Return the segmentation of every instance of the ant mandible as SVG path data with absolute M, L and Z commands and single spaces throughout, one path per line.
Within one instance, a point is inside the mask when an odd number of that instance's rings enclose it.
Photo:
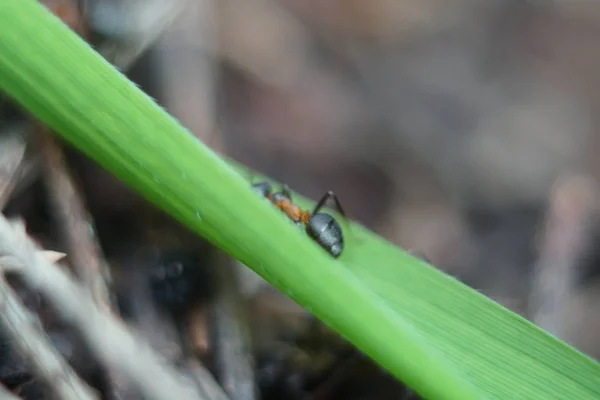
M 283 185 L 280 192 L 272 193 L 272 187 L 270 183 L 266 182 L 261 182 L 251 185 L 256 192 L 270 201 L 300 228 L 304 225 L 308 235 L 330 254 L 336 259 L 340 256 L 344 247 L 344 241 L 341 227 L 334 217 L 326 213 L 318 212 L 324 207 L 328 200 L 332 199 L 335 203 L 336 208 L 345 218 L 345 214 L 336 195 L 331 191 L 327 192 L 319 201 L 311 213 L 307 210 L 303 210 L 292 202 L 292 197 L 290 189 L 287 185 Z

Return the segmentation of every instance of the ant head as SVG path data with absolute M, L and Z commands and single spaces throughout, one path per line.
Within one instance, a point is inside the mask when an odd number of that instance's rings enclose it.
M 270 195 L 272 191 L 272 187 L 270 183 L 268 182 L 260 182 L 252 185 L 252 187 L 255 191 L 255 192 L 264 197 L 268 197 L 268 195 Z
M 336 219 L 330 215 L 325 213 L 316 213 L 311 217 L 306 226 L 307 234 L 312 238 L 335 258 L 337 258 L 341 255 L 344 245 L 342 230 Z

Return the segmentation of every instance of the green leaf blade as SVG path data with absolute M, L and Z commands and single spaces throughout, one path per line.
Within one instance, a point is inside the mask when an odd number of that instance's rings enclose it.
M 490 399 L 591 399 L 600 398 L 600 367 L 597 362 L 547 333 L 535 325 L 451 277 L 406 253 L 359 225 L 353 223 L 346 233 L 347 249 L 340 259 L 348 269 L 364 284 L 380 296 L 382 301 L 418 332 L 432 348 L 442 354 L 455 371 L 473 384 Z M 309 209 L 314 203 L 298 194 L 294 194 L 295 202 Z M 266 177 L 260 177 L 276 186 L 281 184 Z M 239 170 L 244 168 L 232 162 Z
M 364 231 L 371 238 L 369 250 L 358 252 L 352 263 L 345 263 L 360 280 L 381 296 L 384 301 L 425 337 L 430 344 L 452 361 L 458 371 L 486 393 L 492 399 L 518 398 L 523 399 L 557 399 L 562 398 L 585 399 L 600 398 L 600 369 L 598 363 L 560 341 L 521 317 L 509 311 L 458 281 L 422 263 L 397 263 L 388 261 L 411 257 Z M 376 269 L 360 267 L 375 259 Z
M 427 399 L 457 400 L 480 399 L 598 399 L 600 388 L 598 364 L 476 292 L 403 252 L 357 225 L 351 225 L 345 252 L 338 261 L 334 260 L 264 200 L 255 195 L 246 182 L 226 163 L 207 149 L 159 107 L 33 0 L 2 0 L 0 4 L 0 87 L 71 143 L 167 212 L 231 255 L 240 260 L 333 328 Z

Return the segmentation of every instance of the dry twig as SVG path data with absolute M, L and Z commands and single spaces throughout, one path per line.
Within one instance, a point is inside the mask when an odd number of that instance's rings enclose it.
M 98 305 L 107 311 L 111 309 L 111 303 L 107 283 L 110 279 L 109 272 L 94 232 L 94 224 L 87 212 L 80 193 L 65 163 L 63 151 L 49 131 L 44 128 L 40 128 L 39 136 L 41 152 L 45 166 L 44 170 L 45 182 L 55 217 L 61 230 L 61 235 L 64 239 L 68 256 L 75 271 Z
M 145 398 L 154 400 L 179 399 L 201 399 L 198 393 L 175 371 L 163 362 L 144 341 L 134 337 L 122 322 L 116 320 L 110 315 L 99 310 L 83 289 L 79 286 L 62 270 L 56 267 L 46 260 L 44 256 L 36 252 L 36 248 L 23 229 L 14 228 L 4 217 L 0 215 L 0 256 L 9 256 L 17 258 L 27 267 L 20 271 L 23 279 L 32 287 L 40 292 L 60 315 L 82 334 L 90 348 L 104 364 L 116 370 L 129 380 L 137 385 Z
M 0 383 L 0 399 L 3 400 L 20 400 L 18 397 L 9 391 L 2 385 Z
M 229 399 L 225 393 L 212 376 L 201 363 L 194 359 L 190 359 L 185 362 L 185 366 L 193 378 L 200 392 L 206 399 L 215 400 L 227 400 Z
M 1 269 L 6 272 L 16 272 L 26 267 L 20 263 L 20 260 L 13 258 L 15 257 L 0 256 L 0 261 Z M 39 251 L 48 261 L 54 264 L 63 259 L 67 254 L 59 252 L 44 250 L 41 251 Z
M 11 339 L 11 344 L 15 346 L 31 367 L 33 372 L 44 381 L 57 398 L 68 400 L 89 400 L 97 398 L 93 391 L 84 383 L 80 379 L 66 362 L 41 330 L 39 321 L 29 313 L 18 297 L 1 276 L 0 278 L 0 322 L 2 329 Z
M 14 184 L 15 176 L 24 157 L 26 144 L 20 137 L 13 135 L 0 138 L 0 209 L 3 208 L 11 194 Z
M 35 170 L 34 165 L 25 158 L 26 142 L 19 134 L 12 133 L 0 138 L 0 210 L 2 210 L 16 189 L 21 183 L 24 177 L 30 178 Z
M 217 258 L 219 261 L 216 270 L 219 286 L 218 294 L 213 307 L 213 315 L 212 319 L 214 332 L 214 337 L 218 339 L 215 344 L 215 351 L 217 359 L 218 373 L 222 385 L 232 400 L 255 400 L 257 393 L 255 385 L 254 365 L 245 310 L 243 308 L 244 303 L 239 285 L 234 262 L 227 257 L 219 253 Z
M 529 315 L 534 323 L 558 337 L 563 338 L 565 326 L 563 322 L 565 317 L 565 309 L 572 294 L 577 271 L 576 267 L 589 238 L 589 220 L 595 210 L 597 198 L 596 186 L 592 180 L 581 176 L 571 176 L 557 182 L 552 195 L 544 233 L 542 239 L 540 253 L 535 272 L 530 298 Z
M 199 138 L 205 142 L 212 135 L 215 128 L 215 100 L 216 68 L 214 64 L 215 32 L 214 28 L 216 16 L 213 0 L 197 0 L 186 4 L 185 11 L 179 15 L 171 26 L 157 42 L 152 55 L 158 68 L 158 81 L 162 98 L 166 107 L 170 113 Z
M 111 41 L 100 46 L 98 52 L 120 70 L 127 71 L 156 41 L 172 24 L 175 19 L 184 11 L 190 0 L 136 0 L 138 1 L 119 2 L 119 7 L 114 4 L 100 2 L 96 7 L 97 13 L 91 17 L 96 29 L 108 35 L 115 34 L 111 31 L 116 21 L 126 26 L 127 32 L 123 35 L 127 37 Z

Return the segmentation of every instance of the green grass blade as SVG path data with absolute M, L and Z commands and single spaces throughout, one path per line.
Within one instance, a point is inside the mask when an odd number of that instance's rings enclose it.
M 33 0 L 0 0 L 0 88 L 54 129 L 68 141 L 176 218 L 254 270 L 337 331 L 424 397 L 431 399 L 591 399 L 600 397 L 600 367 L 595 362 L 472 290 L 410 256 L 357 225 L 353 225 L 345 252 L 338 262 L 332 259 L 284 217 L 248 188 L 248 183 L 226 163 L 212 153 L 83 42 Z
M 345 336 L 365 352 L 429 399 L 475 399 L 481 397 L 469 382 L 456 375 L 439 354 L 431 349 L 408 324 L 398 317 L 339 263 L 332 259 L 248 187 L 246 182 L 223 161 L 206 148 L 152 101 L 39 4 L 31 0 L 2 0 L 0 8 L 0 87 L 73 144 L 169 213 L 230 254 L 240 260 Z
M 600 398 L 600 367 L 596 362 L 522 318 L 454 279 L 406 253 L 358 224 L 352 224 L 350 234 L 357 246 L 348 246 L 343 257 L 343 263 L 359 279 L 381 297 L 383 301 L 406 321 L 416 328 L 429 344 L 445 355 L 456 371 L 477 386 L 491 399 L 591 399 Z M 295 203 L 310 208 L 315 203 L 295 193 Z M 256 175 L 255 180 L 264 179 L 276 186 L 281 184 L 266 177 Z M 244 167 L 232 161 L 232 165 L 244 172 Z

